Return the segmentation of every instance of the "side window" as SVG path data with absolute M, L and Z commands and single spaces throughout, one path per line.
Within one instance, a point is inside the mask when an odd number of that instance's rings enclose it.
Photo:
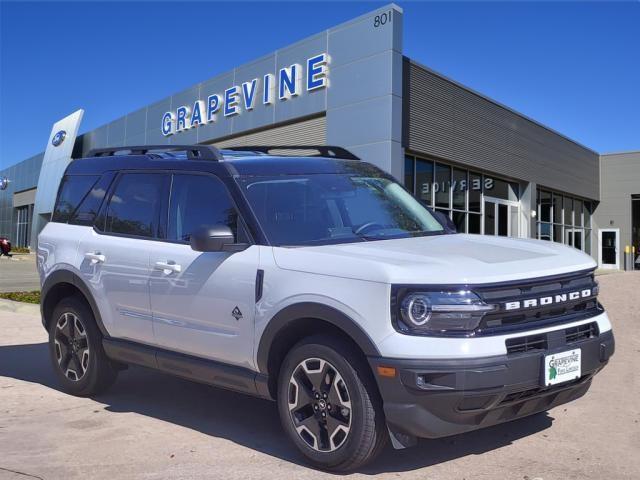
M 191 233 L 200 227 L 220 224 L 229 226 L 238 241 L 247 241 L 242 238 L 238 239 L 238 216 L 225 185 L 217 178 L 205 175 L 177 174 L 173 176 L 169 206 L 167 239 L 188 243 Z
M 67 175 L 62 180 L 57 199 L 52 216 L 52 222 L 68 223 L 79 205 L 99 178 L 97 175 Z
M 107 206 L 104 225 L 105 232 L 146 237 L 155 237 L 157 233 L 165 180 L 166 176 L 162 174 L 128 173 L 120 177 Z
M 70 224 L 88 226 L 93 225 L 94 222 L 106 193 L 113 178 L 113 173 L 107 173 L 101 177 L 99 181 L 95 183 L 89 192 L 84 198 L 72 216 L 69 221 Z

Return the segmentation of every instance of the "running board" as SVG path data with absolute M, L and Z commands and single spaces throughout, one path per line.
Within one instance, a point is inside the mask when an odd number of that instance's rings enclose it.
M 114 361 L 142 366 L 158 370 L 175 376 L 218 387 L 267 399 L 273 400 L 269 392 L 267 375 L 244 368 L 153 347 L 124 340 L 110 339 L 103 339 L 103 347 L 107 356 Z

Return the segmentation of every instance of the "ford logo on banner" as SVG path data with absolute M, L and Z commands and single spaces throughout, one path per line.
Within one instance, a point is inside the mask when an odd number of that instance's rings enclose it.
M 0 177 L 0 190 L 4 190 L 7 189 L 9 182 L 8 178 L 6 177 Z
M 56 147 L 62 144 L 66 137 L 66 131 L 62 130 L 61 130 L 56 133 L 52 139 L 52 144 L 55 148 Z

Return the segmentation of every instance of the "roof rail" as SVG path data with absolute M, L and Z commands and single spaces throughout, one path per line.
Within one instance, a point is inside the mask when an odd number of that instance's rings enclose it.
M 95 157 L 112 156 L 117 154 L 130 155 L 143 155 L 157 151 L 171 152 L 178 151 L 185 151 L 189 160 L 199 160 L 218 161 L 223 159 L 222 155 L 216 147 L 208 145 L 146 145 L 144 146 L 127 146 L 103 148 L 93 149 L 88 152 L 87 157 Z M 128 153 L 120 153 L 122 152 L 130 152 Z
M 267 154 L 275 150 L 315 150 L 319 154 L 309 155 L 313 157 L 326 157 L 340 159 L 355 160 L 359 160 L 361 159 L 343 147 L 323 145 L 277 145 L 275 146 L 245 146 L 225 147 L 224 150 L 256 152 Z

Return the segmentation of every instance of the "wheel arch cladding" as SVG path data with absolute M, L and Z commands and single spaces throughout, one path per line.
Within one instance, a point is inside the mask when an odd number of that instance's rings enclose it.
M 313 335 L 324 334 L 337 336 L 351 343 L 364 357 L 371 356 L 379 356 L 379 351 L 373 342 L 361 327 L 345 314 L 334 308 L 319 303 L 305 302 L 288 306 L 276 314 L 269 322 L 260 339 L 257 354 L 257 364 L 259 371 L 268 375 L 270 392 L 274 399 L 277 391 L 277 384 L 279 369 L 285 357 L 292 347 L 302 339 Z
M 45 281 L 41 293 L 41 313 L 43 326 L 47 329 L 56 305 L 64 298 L 76 295 L 81 298 L 86 302 L 93 314 L 99 329 L 104 336 L 108 336 L 101 319 L 100 313 L 95 301 L 89 289 L 81 278 L 73 272 L 66 270 L 59 270 L 52 273 Z

